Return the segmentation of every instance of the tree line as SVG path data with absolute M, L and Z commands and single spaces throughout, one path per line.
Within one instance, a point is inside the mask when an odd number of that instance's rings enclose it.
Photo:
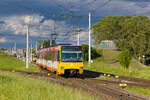
M 38 45 L 38 50 L 44 48 L 48 48 L 48 47 L 56 45 L 56 41 L 54 40 L 41 40 Z
M 95 24 L 93 26 L 93 36 L 95 41 L 95 45 L 99 45 L 100 44 L 102 40 L 114 40 L 119 50 L 123 51 L 124 50 L 128 50 L 132 56 L 133 56 L 138 59 L 143 59 L 144 57 L 144 61 L 149 61 L 150 59 L 150 19 L 146 16 L 109 16 L 105 17 L 101 20 Z

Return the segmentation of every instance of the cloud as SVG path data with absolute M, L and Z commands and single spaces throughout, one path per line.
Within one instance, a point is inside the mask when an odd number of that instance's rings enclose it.
M 6 32 L 8 32 L 16 35 L 21 34 L 26 34 L 26 32 L 27 18 L 29 21 L 29 16 L 31 19 L 30 24 L 34 26 L 35 25 L 40 23 L 40 21 L 43 17 L 44 16 L 40 16 L 33 14 L 35 15 L 18 15 L 14 16 L 4 17 L 0 19 L 2 21 L 4 21 L 4 25 L 3 23 L 2 26 L 1 31 Z
M 41 34 L 48 34 L 56 32 L 56 33 L 63 34 L 67 33 L 70 34 L 72 33 L 74 29 L 73 25 L 78 25 L 82 27 L 87 29 L 88 25 L 88 12 L 92 10 L 92 24 L 96 23 L 100 19 L 104 16 L 108 16 L 131 15 L 137 15 L 142 14 L 149 15 L 150 7 L 150 0 L 12 0 L 1 0 L 0 5 L 0 35 L 8 35 L 3 37 L 6 39 L 11 40 L 9 36 L 14 35 L 14 37 L 12 40 L 15 39 L 20 42 L 22 38 L 24 42 L 25 40 L 25 36 L 27 31 L 26 28 L 26 24 L 30 25 L 29 32 L 30 30 L 31 39 L 35 38 Z M 86 41 L 87 43 L 88 37 L 88 31 L 84 31 L 80 33 L 81 41 Z M 68 38 L 72 41 L 73 40 L 77 40 L 77 36 L 72 36 L 72 38 L 70 37 Z M 63 40 L 62 38 L 65 38 L 65 36 L 61 35 L 58 37 Z M 56 15 L 55 17 L 52 15 Z M 55 31 L 53 30 L 56 29 Z
M 9 42 L 5 39 L 7 38 L 0 38 L 0 43 L 2 43 Z
M 147 13 L 150 9 L 150 1 L 146 0 L 142 2 L 143 1 L 141 0 L 142 1 L 140 2 L 139 2 L 140 0 L 136 1 L 137 0 L 112 0 L 111 2 L 101 9 L 101 11 L 98 11 L 97 9 L 97 14 L 101 14 L 99 13 L 103 11 L 103 15 L 109 16 L 112 15 L 118 15 L 116 16 L 121 15 L 134 15 L 145 14 L 149 14 Z
M 79 32 L 80 41 L 85 41 L 83 42 L 88 41 L 89 37 L 89 30 L 87 29 L 85 29 Z M 68 40 L 77 41 L 78 39 L 78 33 L 77 32 L 73 33 L 75 32 L 68 34 Z
M 0 9 L 2 9 L 0 12 L 0 16 L 5 15 L 3 16 L 14 15 L 21 15 L 34 13 L 46 16 L 51 16 L 51 14 L 56 14 L 58 15 L 63 13 L 66 14 L 72 11 L 73 11 L 73 13 L 77 15 L 78 14 L 84 15 L 88 14 L 89 11 L 94 10 L 97 12 L 96 15 L 101 15 L 101 16 L 105 15 L 112 14 L 111 12 L 116 10 L 115 14 L 114 15 L 126 14 L 130 14 L 130 12 L 134 13 L 135 10 L 145 8 L 144 10 L 149 11 L 149 0 L 41 0 L 13 0 L 13 2 L 10 0 L 1 0 L 0 5 Z
M 4 21 L 4 24 L 2 24 L 0 30 L 2 31 L 0 32 L 5 32 L 6 34 L 6 32 L 17 35 L 21 35 L 19 34 L 25 35 L 27 32 L 26 26 L 28 25 L 29 27 L 29 31 L 32 37 L 33 36 L 37 36 L 41 34 L 48 34 L 52 33 L 54 29 L 54 24 L 56 28 L 57 33 L 58 32 L 62 32 L 63 34 L 66 30 L 67 32 L 67 26 L 65 22 L 63 21 L 55 22 L 54 20 L 50 19 L 45 20 L 42 22 L 41 22 L 44 18 L 44 16 L 36 15 L 38 14 L 34 14 L 32 15 L 20 15 L 5 17 L 0 19 L 0 21 Z

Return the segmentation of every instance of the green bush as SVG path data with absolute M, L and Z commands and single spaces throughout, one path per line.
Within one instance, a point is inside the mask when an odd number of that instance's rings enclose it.
M 127 50 L 125 50 L 121 52 L 118 56 L 119 63 L 125 68 L 128 69 L 131 61 L 131 56 L 129 51 Z
M 81 45 L 82 47 L 82 53 L 83 59 L 84 61 L 88 61 L 88 45 L 83 44 Z
M 17 57 L 16 52 L 14 55 L 13 53 L 13 57 Z
M 85 44 L 80 45 L 82 46 L 82 51 L 83 59 L 84 61 L 88 61 L 88 56 L 89 46 Z M 102 50 L 100 50 L 95 48 L 91 48 L 91 58 L 94 59 L 101 56 L 102 54 Z

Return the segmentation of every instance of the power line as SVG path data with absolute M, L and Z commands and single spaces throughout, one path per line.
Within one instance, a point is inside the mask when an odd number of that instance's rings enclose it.
M 103 4 L 99 6 L 92 10 L 91 11 L 92 13 L 96 12 L 99 8 L 102 8 L 111 2 L 113 0 L 109 0 L 107 1 Z
M 84 4 L 77 7 L 75 8 L 77 9 L 82 7 L 85 6 L 94 4 L 97 0 L 92 0 L 92 1 Z
M 52 0 L 53 3 L 56 4 L 58 8 L 60 8 L 61 10 L 64 9 L 64 10 L 69 10 L 60 4 L 59 4 L 55 0 Z M 50 0 L 51 1 L 51 0 Z

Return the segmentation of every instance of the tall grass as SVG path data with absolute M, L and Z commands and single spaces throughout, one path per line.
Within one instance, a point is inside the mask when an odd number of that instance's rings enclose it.
M 96 98 L 89 96 L 81 91 L 77 91 L 67 88 L 61 86 L 59 85 L 49 83 L 51 82 L 42 81 L 44 80 L 34 79 L 30 78 L 26 76 L 27 77 L 23 76 L 25 77 L 16 74 L 0 72 L 0 100 L 95 100 Z
M 37 66 L 36 68 L 35 66 L 31 64 L 29 69 L 26 69 L 25 65 L 26 67 L 26 65 L 24 61 L 20 60 L 15 57 L 8 55 L 1 51 L 0 52 L 0 69 L 4 69 L 17 70 L 31 71 L 35 72 L 39 72 L 40 71 Z

